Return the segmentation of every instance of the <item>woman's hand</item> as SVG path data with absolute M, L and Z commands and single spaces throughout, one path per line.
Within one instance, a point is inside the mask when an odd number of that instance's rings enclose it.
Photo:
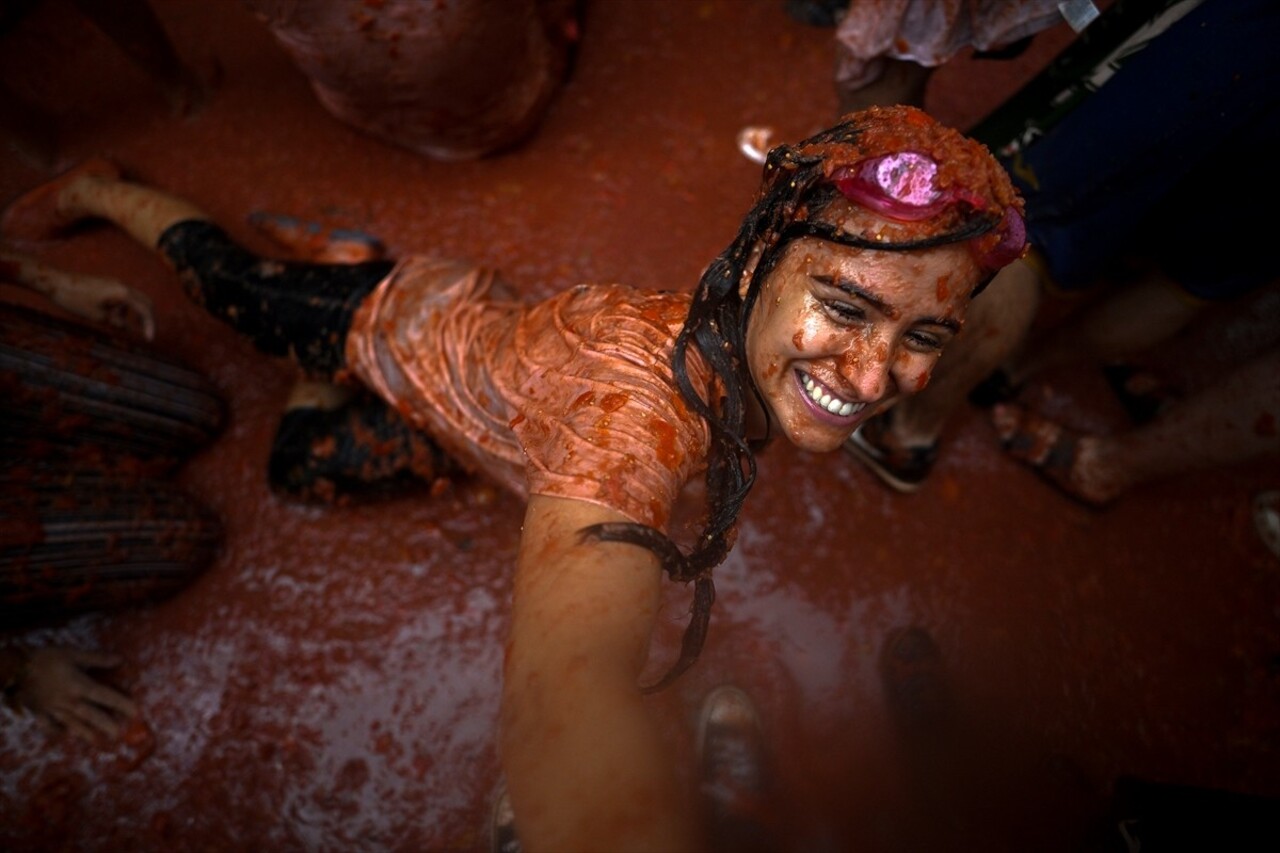
M 122 721 L 137 716 L 137 705 L 124 694 L 95 680 L 86 673 L 87 669 L 116 667 L 121 661 L 116 655 L 57 647 L 34 649 L 28 653 L 23 675 L 14 686 L 13 697 L 18 705 L 34 713 L 44 725 L 69 731 L 89 742 L 97 742 L 101 735 L 113 739 L 120 737 Z

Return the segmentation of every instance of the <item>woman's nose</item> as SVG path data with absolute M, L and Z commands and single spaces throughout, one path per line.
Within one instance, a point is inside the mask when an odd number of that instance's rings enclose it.
M 886 396 L 891 382 L 891 356 L 869 353 L 860 358 L 846 359 L 841 371 L 844 378 L 857 392 L 859 400 L 866 402 L 878 400 Z

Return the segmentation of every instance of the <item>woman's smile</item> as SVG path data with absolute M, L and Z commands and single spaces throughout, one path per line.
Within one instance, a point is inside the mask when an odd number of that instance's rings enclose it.
M 867 407 L 867 403 L 844 399 L 827 386 L 801 369 L 796 369 L 795 375 L 804 395 L 811 404 L 816 416 L 838 425 L 842 425 L 856 423 L 858 414 Z

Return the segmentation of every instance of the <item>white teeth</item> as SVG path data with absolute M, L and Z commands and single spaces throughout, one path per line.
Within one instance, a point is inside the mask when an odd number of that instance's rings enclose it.
M 847 417 L 862 409 L 867 404 L 849 402 L 839 399 L 805 373 L 801 372 L 804 387 L 807 393 L 814 402 L 828 411 L 841 417 Z

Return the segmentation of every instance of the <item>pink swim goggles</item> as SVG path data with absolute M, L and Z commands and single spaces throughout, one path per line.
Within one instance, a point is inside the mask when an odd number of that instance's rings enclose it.
M 939 167 L 934 159 L 920 152 L 906 151 L 874 157 L 852 166 L 841 167 L 832 174 L 832 180 L 845 197 L 896 221 L 915 222 L 933 217 L 955 204 L 964 204 L 976 210 L 986 207 L 984 200 L 961 188 L 938 189 L 936 181 Z M 1026 241 L 1025 223 L 1020 213 L 1011 206 L 1006 208 L 995 230 L 998 240 L 975 238 L 969 242 L 979 266 L 990 271 L 996 271 L 1020 257 L 1024 252 Z

